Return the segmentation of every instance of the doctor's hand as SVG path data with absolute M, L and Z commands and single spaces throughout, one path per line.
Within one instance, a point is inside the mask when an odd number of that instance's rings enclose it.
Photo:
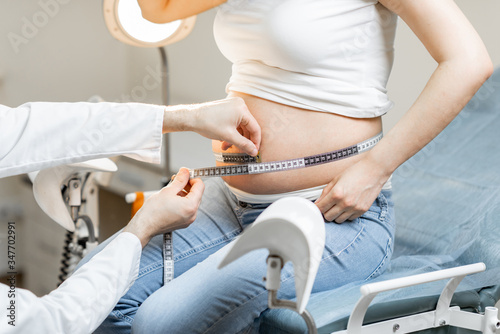
M 378 166 L 374 166 L 371 162 L 364 160 L 360 160 L 332 180 L 324 189 L 320 197 L 315 203 L 320 210 L 327 221 L 332 221 L 339 223 L 356 219 L 365 213 L 371 206 L 377 197 L 388 177 L 383 174 Z
M 159 192 L 153 195 L 146 200 L 144 204 L 124 229 L 123 232 L 130 232 L 136 235 L 140 240 L 144 248 L 153 236 L 188 227 L 195 219 L 204 189 L 204 185 L 201 179 L 189 179 L 189 171 L 185 168 L 181 168 L 172 182 L 171 182 Z
M 256 120 L 249 111 L 243 99 L 236 97 L 231 97 L 221 100 L 187 106 L 167 107 L 164 119 L 164 132 L 179 131 L 183 131 L 187 130 L 194 131 L 208 138 L 223 141 L 222 149 L 226 150 L 233 145 L 236 146 L 244 152 L 253 156 L 257 155 L 260 146 L 261 136 L 261 129 Z

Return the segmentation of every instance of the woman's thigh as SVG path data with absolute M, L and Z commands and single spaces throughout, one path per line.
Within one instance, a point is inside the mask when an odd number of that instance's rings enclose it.
M 216 269 L 231 245 L 223 247 L 170 283 L 154 292 L 140 307 L 133 324 L 133 333 L 161 333 L 167 331 L 171 333 L 237 333 L 258 323 L 257 319 L 267 308 L 267 292 L 262 278 L 266 272 L 267 250 L 253 251 L 222 269 Z M 326 245 L 313 289 L 316 292 L 332 289 L 357 280 L 365 280 L 375 276 L 382 272 L 392 252 L 392 240 L 394 231 L 393 216 L 390 194 L 380 195 L 367 213 L 355 221 L 342 224 L 326 223 Z M 291 299 L 295 297 L 294 267 L 288 262 L 282 270 L 279 298 Z M 241 210 L 243 216 L 253 214 L 256 209 L 247 207 Z

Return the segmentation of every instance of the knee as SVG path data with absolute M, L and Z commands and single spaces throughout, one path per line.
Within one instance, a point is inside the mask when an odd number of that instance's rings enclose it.
M 102 334 L 111 333 L 122 334 L 126 334 L 130 333 L 131 329 L 131 325 L 133 320 L 131 317 L 124 315 L 119 312 L 113 311 L 101 324 L 93 333 L 96 334 Z

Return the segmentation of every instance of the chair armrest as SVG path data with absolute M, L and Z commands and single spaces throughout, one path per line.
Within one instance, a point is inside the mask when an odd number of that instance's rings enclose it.
M 473 264 L 421 274 L 404 277 L 390 280 L 363 285 L 360 289 L 362 296 L 357 303 L 349 319 L 346 333 L 353 334 L 361 333 L 361 330 L 366 312 L 371 302 L 378 293 L 412 286 L 436 281 L 444 279 L 450 279 L 440 296 L 436 310 L 436 314 L 435 325 L 441 325 L 446 322 L 446 317 L 452 297 L 458 285 L 465 276 L 484 271 L 486 268 L 484 263 Z

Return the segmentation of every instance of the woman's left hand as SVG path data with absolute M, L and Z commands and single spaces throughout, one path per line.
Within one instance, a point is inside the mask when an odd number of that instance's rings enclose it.
M 360 161 L 353 165 L 335 178 L 326 186 L 320 197 L 315 203 L 318 207 L 327 221 L 334 221 L 341 224 L 347 220 L 353 220 L 359 217 L 368 210 L 380 192 L 384 184 L 388 178 L 376 165 L 365 159 Z

